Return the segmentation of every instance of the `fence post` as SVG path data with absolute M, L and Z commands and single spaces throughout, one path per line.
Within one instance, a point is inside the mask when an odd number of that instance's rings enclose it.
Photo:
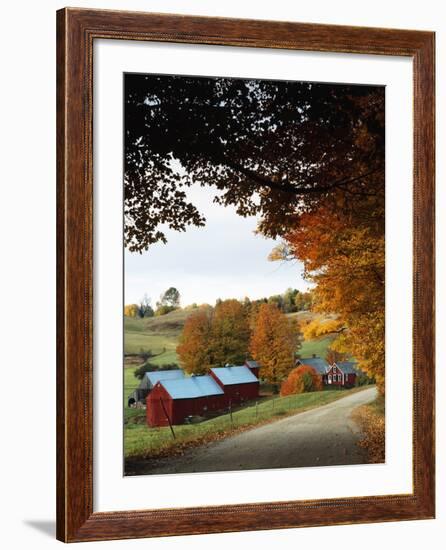
M 230 398 L 229 403 L 229 411 L 230 415 L 231 427 L 233 430 L 233 423 L 232 406 L 232 401 Z
M 255 408 L 255 417 L 257 420 L 258 416 L 258 401 L 256 401 Z
M 160 402 L 164 413 L 168 422 L 173 438 L 174 439 L 176 439 L 175 433 L 170 419 L 166 409 L 165 408 L 162 398 L 160 398 Z

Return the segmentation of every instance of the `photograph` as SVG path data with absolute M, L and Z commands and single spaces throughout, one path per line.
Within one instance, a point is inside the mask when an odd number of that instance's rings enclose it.
M 124 73 L 124 296 L 123 301 L 124 475 L 129 476 L 367 464 L 385 462 L 385 86 L 379 85 L 130 73 Z

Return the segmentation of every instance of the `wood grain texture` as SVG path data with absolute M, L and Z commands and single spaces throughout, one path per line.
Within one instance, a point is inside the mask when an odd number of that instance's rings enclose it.
M 434 34 L 429 32 L 169 15 L 66 8 L 57 12 L 57 468 L 57 538 L 64 541 L 81 541 L 250 530 L 430 518 L 434 516 L 435 491 L 434 458 Z M 93 363 L 93 206 L 92 95 L 93 41 L 97 38 L 195 43 L 318 51 L 410 56 L 414 64 L 414 348 L 413 494 L 370 497 L 176 509 L 93 513 L 93 424 L 92 397 Z

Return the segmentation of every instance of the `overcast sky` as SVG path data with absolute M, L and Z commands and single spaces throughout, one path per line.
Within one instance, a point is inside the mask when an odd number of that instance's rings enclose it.
M 137 303 L 145 293 L 152 299 L 152 306 L 169 286 L 177 287 L 181 295 L 181 305 L 185 306 L 194 302 L 214 304 L 217 298 L 236 298 L 241 299 L 246 296 L 255 299 L 280 293 L 291 287 L 303 290 L 309 286 L 302 278 L 302 265 L 296 262 L 271 262 L 266 258 L 277 242 L 254 234 L 257 223 L 256 217 L 243 218 L 235 213 L 234 208 L 217 205 L 211 202 L 216 191 L 209 187 L 203 188 L 197 186 L 190 189 L 188 195 L 192 202 L 207 219 L 205 227 L 199 228 L 192 226 L 182 233 L 166 230 L 167 244 L 158 243 L 142 254 L 125 252 L 125 304 Z

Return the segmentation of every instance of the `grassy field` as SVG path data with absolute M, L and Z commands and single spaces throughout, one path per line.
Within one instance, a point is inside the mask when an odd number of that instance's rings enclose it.
M 298 352 L 301 357 L 310 357 L 314 354 L 319 357 L 325 358 L 327 350 L 336 335 L 328 335 L 316 339 L 303 342 L 301 348 Z
M 125 456 L 129 458 L 141 458 L 161 456 L 173 452 L 180 452 L 187 446 L 199 444 L 227 436 L 236 431 L 275 420 L 285 416 L 327 404 L 358 390 L 329 390 L 282 397 L 266 398 L 259 402 L 257 408 L 254 402 L 253 404 L 233 413 L 232 425 L 229 413 L 197 424 L 174 426 L 176 438 L 174 440 L 168 427 L 150 428 L 145 424 L 145 411 L 140 409 L 127 409 L 125 421 L 124 440 Z
M 185 311 L 181 310 L 172 312 L 163 316 L 155 317 L 144 319 L 124 317 L 124 330 L 125 334 L 124 343 L 124 352 L 126 355 L 131 354 L 137 354 L 150 351 L 157 356 L 152 358 L 149 362 L 159 365 L 167 363 L 178 362 L 178 358 L 175 350 L 186 318 L 194 311 L 192 310 Z

